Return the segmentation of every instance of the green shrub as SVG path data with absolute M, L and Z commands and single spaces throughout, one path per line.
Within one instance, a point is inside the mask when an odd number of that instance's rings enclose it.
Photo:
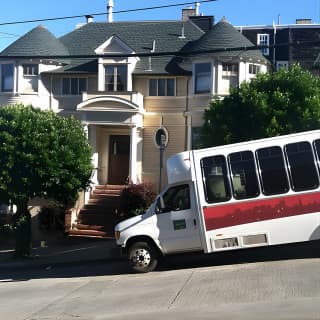
M 156 193 L 152 184 L 150 183 L 131 184 L 124 188 L 121 194 L 121 215 L 126 218 L 144 213 L 146 209 L 150 206 L 156 197 Z

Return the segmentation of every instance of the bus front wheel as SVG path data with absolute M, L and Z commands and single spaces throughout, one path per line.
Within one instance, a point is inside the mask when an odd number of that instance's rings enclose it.
M 147 242 L 137 242 L 133 244 L 132 244 L 130 248 L 129 249 L 129 259 L 132 268 L 135 272 L 144 273 L 152 271 L 157 267 L 158 263 L 158 254 L 154 247 Z

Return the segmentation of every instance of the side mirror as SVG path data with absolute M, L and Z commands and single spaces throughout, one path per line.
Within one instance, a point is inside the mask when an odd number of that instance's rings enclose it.
M 157 199 L 155 209 L 156 214 L 162 213 L 165 208 L 164 202 L 162 197 L 160 195 Z

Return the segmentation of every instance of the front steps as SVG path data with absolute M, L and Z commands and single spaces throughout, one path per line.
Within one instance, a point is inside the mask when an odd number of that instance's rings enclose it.
M 121 192 L 125 186 L 119 185 L 97 185 L 91 195 L 88 203 L 82 208 L 78 214 L 76 222 L 72 226 L 68 233 L 71 236 L 93 237 L 114 239 L 114 227 L 119 220 L 120 198 Z

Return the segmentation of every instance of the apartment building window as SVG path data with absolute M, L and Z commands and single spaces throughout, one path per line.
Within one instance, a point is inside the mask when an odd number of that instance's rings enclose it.
M 71 77 L 69 78 L 63 78 L 62 89 L 62 94 L 65 95 L 79 95 L 86 91 L 87 91 L 87 79 L 85 78 L 81 78 Z
M 176 88 L 176 86 L 175 79 L 171 78 L 162 78 L 158 79 L 150 79 L 149 82 L 149 95 L 152 96 L 175 96 Z
M 276 69 L 277 71 L 283 68 L 283 69 L 288 70 L 289 65 L 288 62 L 289 61 L 277 61 L 276 64 Z
M 4 92 L 13 92 L 14 82 L 14 65 L 12 64 L 1 64 L 1 91 Z
M 255 75 L 259 73 L 260 71 L 260 66 L 255 64 L 249 64 L 249 74 L 251 74 Z
M 211 63 L 199 63 L 195 65 L 195 93 L 210 93 L 211 91 Z
M 125 91 L 127 90 L 127 65 L 109 65 L 105 66 L 105 87 L 106 91 L 110 92 Z
M 265 55 L 269 55 L 269 46 L 268 48 L 270 41 L 270 35 L 268 34 L 258 34 L 257 37 L 257 44 L 260 46 L 267 46 L 261 49 L 262 54 Z
M 24 64 L 23 67 L 23 75 L 26 76 L 37 76 L 39 73 L 39 69 L 37 64 Z

